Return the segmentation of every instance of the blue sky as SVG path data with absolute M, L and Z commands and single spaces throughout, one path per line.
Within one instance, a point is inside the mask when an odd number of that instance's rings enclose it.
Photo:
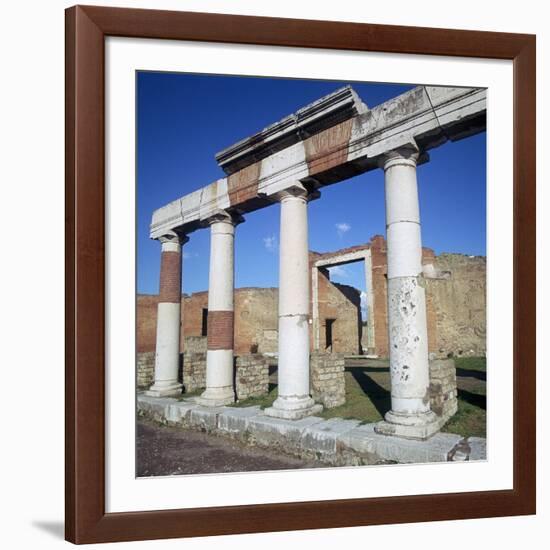
M 160 260 L 160 245 L 148 237 L 152 211 L 225 175 L 213 158 L 217 152 L 254 133 L 294 111 L 350 82 L 319 81 L 229 76 L 137 72 L 137 285 L 139 293 L 153 294 L 158 292 Z M 449 143 L 430 152 L 431 161 L 418 168 L 418 176 L 423 244 L 440 252 L 457 252 L 473 255 L 486 255 L 486 137 L 484 133 L 455 143 Z M 368 242 L 371 236 L 385 233 L 383 171 L 375 170 L 321 190 L 321 199 L 309 203 L 309 244 L 311 250 L 328 251 Z M 246 221 L 237 227 L 235 249 L 235 283 L 237 287 L 278 287 L 278 257 L 279 205 L 273 205 L 245 216 Z M 193 232 L 184 248 L 183 291 L 189 293 L 206 290 L 208 285 L 209 231 L 205 229 Z M 409 85 L 351 83 L 366 104 L 373 107 L 410 89 Z M 364 273 L 360 263 L 334 270 L 331 279 L 365 290 Z

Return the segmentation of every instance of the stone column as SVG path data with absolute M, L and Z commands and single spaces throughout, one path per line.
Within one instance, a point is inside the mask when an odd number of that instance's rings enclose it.
M 280 228 L 279 299 L 278 345 L 278 397 L 270 408 L 263 410 L 267 415 L 281 418 L 296 419 L 313 414 L 322 410 L 322 405 L 316 405 L 310 395 L 309 336 L 309 304 L 308 233 L 307 210 L 308 193 L 300 183 L 278 195 L 281 205 Z
M 174 232 L 170 232 L 158 239 L 162 243 L 159 300 L 157 311 L 157 326 L 154 383 L 145 394 L 158 397 L 173 396 L 181 395 L 182 385 L 178 380 L 180 343 L 181 303 L 181 279 L 182 265 L 181 246 L 189 239 Z
M 235 402 L 234 376 L 234 241 L 235 225 L 242 220 L 233 217 L 221 210 L 209 219 L 211 231 L 210 266 L 209 275 L 206 384 L 206 389 L 196 401 L 206 406 L 221 406 Z
M 376 430 L 381 433 L 415 439 L 426 439 L 440 429 L 436 415 L 430 410 L 429 389 L 429 371 L 425 287 L 422 271 L 422 250 L 416 170 L 418 151 L 413 147 L 387 153 L 384 159 L 386 209 L 388 322 L 391 387 L 391 410 L 385 416 L 385 420 L 376 425 Z

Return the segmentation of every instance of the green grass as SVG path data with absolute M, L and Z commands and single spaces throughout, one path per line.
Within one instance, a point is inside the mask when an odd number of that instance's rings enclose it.
M 389 369 L 385 366 L 370 366 L 364 367 L 352 367 L 345 371 L 346 403 L 339 407 L 323 410 L 320 416 L 326 419 L 337 417 L 347 419 L 357 419 L 364 423 L 371 423 L 380 421 L 391 406 Z M 485 376 L 486 370 L 486 359 L 477 357 L 455 357 L 458 379 L 458 411 L 442 429 L 443 432 L 460 434 L 464 437 L 471 436 L 486 437 L 486 412 L 485 408 L 486 390 Z M 263 396 L 249 398 L 230 405 L 234 407 L 258 406 L 263 409 L 271 406 L 277 397 L 277 386 L 271 383 L 269 393 Z M 181 397 L 188 397 L 193 394 L 185 394 Z
M 455 359 L 455 365 L 457 369 L 458 383 L 458 411 L 447 423 L 442 429 L 443 432 L 456 433 L 465 437 L 469 436 L 486 437 L 486 384 L 485 380 L 486 368 L 486 357 L 460 357 Z
M 481 372 L 486 372 L 486 357 L 455 357 L 454 360 L 456 368 L 459 369 L 473 370 Z
M 354 367 L 345 371 L 346 391 L 346 403 L 339 407 L 324 410 L 320 416 L 326 419 L 336 417 L 348 419 L 354 418 L 364 423 L 378 422 L 391 407 L 389 371 L 386 367 Z M 485 408 L 486 390 L 486 384 L 484 379 L 486 371 L 486 359 L 482 357 L 461 357 L 455 359 L 458 377 L 458 408 L 457 412 L 442 429 L 443 432 L 460 434 L 464 437 L 470 436 L 486 437 L 486 412 Z
M 442 427 L 442 432 L 458 434 L 464 437 L 474 436 L 477 437 L 486 437 L 486 411 L 479 407 L 473 405 L 461 399 L 459 394 L 457 413 Z
M 277 386 L 273 384 L 272 386 L 270 383 L 270 390 L 268 394 L 262 396 L 256 397 L 251 397 L 237 402 L 227 406 L 238 407 L 243 407 L 258 406 L 263 409 L 270 407 L 273 403 L 277 397 Z
M 194 397 L 200 396 L 204 391 L 204 388 L 200 388 L 190 392 L 186 392 L 181 395 L 178 399 L 178 401 L 182 401 L 189 398 Z
M 352 370 L 345 371 L 346 403 L 338 407 L 328 409 L 324 409 L 320 416 L 326 419 L 337 417 L 348 419 L 357 419 L 362 421 L 362 423 L 370 423 L 382 420 L 382 411 L 389 408 L 389 393 L 384 387 L 378 388 L 375 386 L 367 389 L 369 395 L 366 394 L 360 383 L 362 376 L 366 376 L 362 369 L 357 367 Z M 385 377 L 389 379 L 388 369 L 380 369 L 380 373 L 373 373 L 373 378 Z

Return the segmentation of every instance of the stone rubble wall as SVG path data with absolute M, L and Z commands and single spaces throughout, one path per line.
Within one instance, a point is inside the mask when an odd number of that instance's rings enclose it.
M 248 354 L 235 357 L 236 369 L 235 378 L 237 399 L 241 400 L 251 397 L 255 397 L 267 394 L 269 387 L 269 366 L 268 359 L 260 354 Z M 197 391 L 206 387 L 206 352 L 191 353 L 186 351 L 183 355 L 183 382 L 186 393 Z
M 246 355 L 241 355 L 236 357 L 236 374 L 235 378 L 236 388 L 236 396 L 239 401 L 252 397 L 256 397 L 267 394 L 269 390 L 269 359 L 260 354 L 250 354 Z
M 207 349 L 207 336 L 185 336 L 184 339 L 184 349 L 186 353 L 193 353 L 191 354 L 200 353 L 206 353 Z
M 206 352 L 185 352 L 183 355 L 183 373 L 182 378 L 186 394 L 206 387 Z
M 142 353 L 137 353 L 137 386 L 139 390 L 148 389 L 152 385 L 154 378 L 154 374 L 155 352 L 144 352 Z
M 435 359 L 430 361 L 430 389 L 429 389 L 431 409 L 440 417 L 442 425 L 451 417 L 456 413 L 458 404 L 457 399 L 457 391 L 456 368 L 453 359 Z
M 310 373 L 311 395 L 316 402 L 323 404 L 325 408 L 333 408 L 345 404 L 345 379 L 344 375 L 345 361 L 344 354 L 332 353 L 311 353 L 310 358 Z

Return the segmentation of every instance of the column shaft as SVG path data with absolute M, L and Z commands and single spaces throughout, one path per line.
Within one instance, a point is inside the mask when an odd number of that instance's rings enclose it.
M 386 414 L 385 421 L 377 425 L 377 431 L 409 438 L 424 439 L 432 435 L 439 428 L 434 413 L 430 411 L 429 390 L 429 370 L 425 291 L 422 273 L 422 249 L 416 171 L 417 154 L 403 154 L 394 152 L 386 158 L 384 165 L 386 198 L 388 322 L 391 387 L 391 411 Z
M 278 397 L 271 408 L 265 409 L 265 413 L 272 416 L 294 419 L 309 415 L 319 411 L 323 407 L 314 404 L 310 394 L 309 355 L 309 304 L 308 228 L 307 215 L 307 194 L 303 192 L 298 194 L 286 193 L 281 197 L 280 236 L 278 350 Z
M 234 379 L 234 242 L 235 222 L 229 215 L 222 215 L 212 219 L 210 224 L 211 230 L 211 242 L 208 303 L 207 352 L 206 389 L 199 399 L 200 403 L 206 406 L 221 406 L 235 401 Z
M 182 269 L 181 246 L 185 239 L 174 233 L 161 238 L 162 245 L 159 302 L 157 308 L 157 325 L 154 382 L 146 394 L 160 397 L 177 395 L 181 394 L 182 385 L 178 380 L 180 341 L 181 295 L 181 273 Z

